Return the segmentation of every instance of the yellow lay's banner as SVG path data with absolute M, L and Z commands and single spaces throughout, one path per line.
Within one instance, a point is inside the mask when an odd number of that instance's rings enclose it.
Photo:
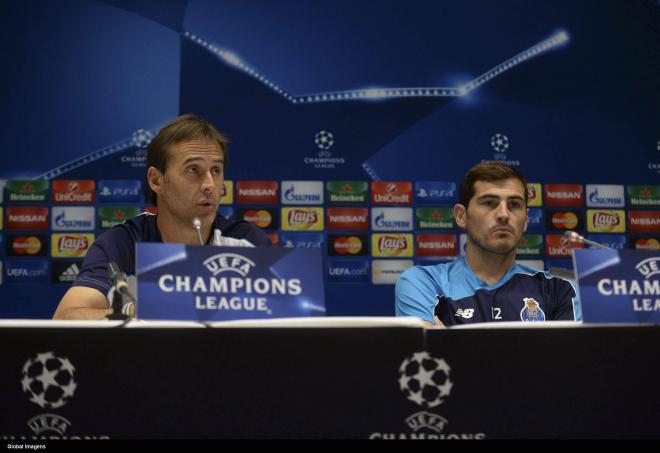
M 625 220 L 626 218 L 624 210 L 614 210 L 592 209 L 587 209 L 587 220 L 588 218 L 587 229 L 588 232 L 609 233 L 625 233 Z
M 372 234 L 372 255 L 375 257 L 413 257 L 413 234 Z
M 94 234 L 85 233 L 85 234 L 68 233 L 66 234 L 52 234 L 51 239 L 51 253 L 52 257 L 68 258 L 71 257 L 84 257 L 95 238 Z
M 282 230 L 293 231 L 322 231 L 324 227 L 324 213 L 322 208 L 289 207 L 285 208 L 282 208 Z
M 234 198 L 233 181 L 229 180 L 224 180 L 224 192 L 219 204 L 222 205 L 229 205 L 234 202 Z

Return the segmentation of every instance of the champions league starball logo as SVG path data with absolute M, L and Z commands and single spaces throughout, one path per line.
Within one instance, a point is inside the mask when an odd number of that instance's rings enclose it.
M 423 409 L 405 418 L 405 425 L 412 431 L 406 432 L 374 432 L 370 434 L 369 439 L 482 439 L 486 437 L 484 432 L 445 432 L 449 421 L 438 413 L 428 411 L 442 404 L 450 394 L 453 387 L 451 376 L 451 366 L 442 358 L 433 357 L 427 351 L 421 351 L 413 354 L 403 360 L 398 371 L 398 381 L 400 389 L 407 398 Z
M 23 367 L 21 384 L 24 392 L 28 396 L 30 401 L 45 409 L 56 409 L 62 407 L 72 398 L 77 387 L 75 379 L 75 368 L 67 358 L 57 357 L 52 351 L 38 354 L 26 362 Z
M 508 152 L 511 144 L 508 136 L 501 133 L 497 133 L 490 137 L 490 144 L 495 152 L 493 156 L 493 160 L 496 161 L 501 162 L 509 166 L 515 167 L 520 166 L 520 161 L 516 160 L 509 160 L 506 153 Z M 482 164 L 491 161 L 489 160 L 482 160 Z
M 496 152 L 500 153 L 504 153 L 509 147 L 509 139 L 505 134 L 497 133 L 491 137 L 491 145 Z
M 327 131 L 323 130 L 315 134 L 315 143 L 319 149 L 324 150 L 328 150 L 332 147 L 334 143 L 334 139 L 333 134 Z
M 139 129 L 132 134 L 131 140 L 134 145 L 139 148 L 143 149 L 147 147 L 154 137 L 151 132 L 143 129 Z
M 445 360 L 433 357 L 426 351 L 416 353 L 411 357 L 406 358 L 401 364 L 399 371 L 399 385 L 402 392 L 406 395 L 407 399 L 425 408 L 433 408 L 443 403 L 445 399 L 450 394 L 453 384 L 450 377 L 450 373 L 451 369 Z

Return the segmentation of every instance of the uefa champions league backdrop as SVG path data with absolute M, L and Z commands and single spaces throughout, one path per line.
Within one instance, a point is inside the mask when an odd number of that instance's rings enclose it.
M 485 160 L 501 160 L 519 168 L 531 183 L 530 229 L 519 249 L 521 258 L 539 267 L 570 267 L 569 252 L 559 239 L 562 231 L 572 229 L 618 248 L 659 248 L 660 231 L 660 2 L 656 0 L 278 0 L 106 0 L 5 0 L 0 4 L 2 72 L 0 182 L 3 188 L 0 209 L 0 317 L 48 318 L 72 281 L 92 240 L 106 229 L 145 208 L 146 145 L 162 125 L 180 113 L 194 112 L 215 123 L 230 139 L 227 194 L 220 212 L 251 221 L 265 229 L 280 246 L 319 247 L 323 250 L 327 315 L 393 315 L 393 283 L 402 270 L 415 263 L 431 263 L 461 255 L 466 241 L 450 218 L 458 183 L 469 166 Z

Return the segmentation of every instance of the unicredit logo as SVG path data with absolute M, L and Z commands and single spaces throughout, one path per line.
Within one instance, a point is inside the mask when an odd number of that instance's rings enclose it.
M 400 194 L 388 193 L 386 194 L 374 194 L 374 200 L 378 203 L 386 203 L 390 204 L 403 203 L 410 203 L 410 198 L 409 194 Z
M 74 193 L 68 192 L 70 193 L 55 193 L 55 201 L 60 202 L 68 202 L 72 203 L 75 202 L 79 203 L 84 202 L 92 202 L 92 193 L 89 192 L 85 193 Z
M 288 221 L 290 225 L 308 225 L 316 223 L 318 219 L 315 211 L 297 210 L 293 210 L 288 213 Z

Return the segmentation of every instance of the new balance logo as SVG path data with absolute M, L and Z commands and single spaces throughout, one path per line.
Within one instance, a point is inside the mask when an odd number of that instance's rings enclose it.
M 474 313 L 474 309 L 458 309 L 454 316 L 461 317 L 465 319 L 468 319 L 473 317 Z
M 74 263 L 64 271 L 59 277 L 59 281 L 62 282 L 73 282 L 76 278 L 80 271 L 78 264 Z

